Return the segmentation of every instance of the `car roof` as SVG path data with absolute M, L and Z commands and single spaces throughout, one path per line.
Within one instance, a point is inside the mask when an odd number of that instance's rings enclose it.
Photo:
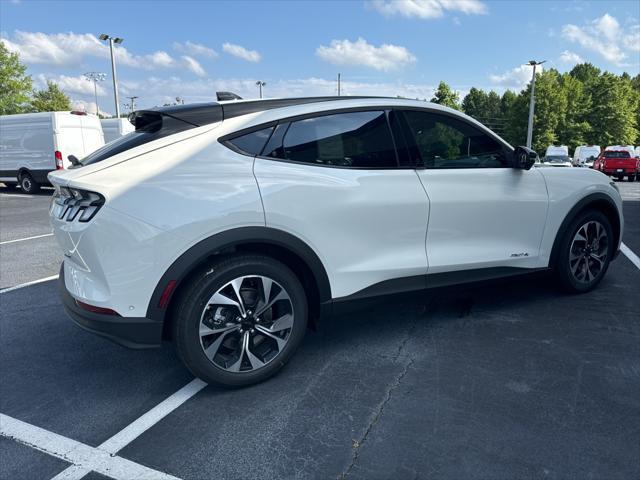
M 170 106 L 136 111 L 129 117 L 134 125 L 136 117 L 141 117 L 147 114 L 161 114 L 176 118 L 196 126 L 201 126 L 236 118 L 244 117 L 242 121 L 235 125 L 235 129 L 248 128 L 281 119 L 319 112 L 351 108 L 379 107 L 384 108 L 400 107 L 425 109 L 441 112 L 461 118 L 488 133 L 505 145 L 509 146 L 508 142 L 476 120 L 459 111 L 437 104 L 423 101 L 391 97 L 361 96 L 325 96 L 321 97 L 308 97 L 280 98 L 253 100 L 237 100 Z

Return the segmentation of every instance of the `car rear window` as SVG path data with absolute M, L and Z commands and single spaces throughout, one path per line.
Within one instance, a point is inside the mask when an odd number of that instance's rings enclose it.
M 223 141 L 224 144 L 233 149 L 241 153 L 253 156 L 259 155 L 270 137 L 274 126 L 272 126 L 265 128 L 242 135 Z
M 629 152 L 625 151 L 607 151 L 603 154 L 605 158 L 631 158 L 631 156 Z

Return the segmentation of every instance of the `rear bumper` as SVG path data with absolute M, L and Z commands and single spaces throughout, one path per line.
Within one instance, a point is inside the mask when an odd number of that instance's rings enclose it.
M 611 175 L 622 175 L 620 174 L 628 175 L 632 175 L 636 173 L 636 169 L 634 168 L 622 167 L 617 167 L 615 168 L 605 168 L 602 170 L 604 174 Z M 623 172 L 619 172 L 618 170 L 623 170 Z
M 163 323 L 142 317 L 126 317 L 93 313 L 78 307 L 75 300 L 68 291 L 65 284 L 63 263 L 60 270 L 59 283 L 59 290 L 63 305 L 67 314 L 78 326 L 97 335 L 104 337 L 126 347 L 138 349 L 160 347 L 162 337 Z

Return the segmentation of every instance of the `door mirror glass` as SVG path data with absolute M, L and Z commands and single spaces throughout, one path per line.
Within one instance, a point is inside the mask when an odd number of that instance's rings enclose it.
M 519 169 L 528 170 L 533 166 L 536 161 L 538 157 L 537 153 L 533 150 L 523 146 L 519 146 L 514 149 L 513 155 L 513 168 Z

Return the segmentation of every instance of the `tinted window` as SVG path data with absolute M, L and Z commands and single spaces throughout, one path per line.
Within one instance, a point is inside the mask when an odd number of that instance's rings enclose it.
M 115 155 L 130 149 L 173 134 L 196 127 L 194 125 L 175 118 L 162 115 L 159 113 L 149 113 L 151 114 L 141 115 L 136 119 L 136 131 L 127 134 L 105 145 L 82 159 L 80 163 L 84 166 L 102 161 Z M 148 121 L 144 125 L 140 125 L 142 117 Z
M 626 151 L 607 151 L 603 154 L 605 158 L 631 158 L 630 152 Z
M 284 136 L 290 124 L 288 123 L 282 123 L 277 125 L 267 144 L 263 150 L 262 155 L 277 158 L 284 158 L 283 142 Z
M 427 168 L 493 168 L 509 166 L 503 147 L 498 141 L 467 123 L 445 115 L 416 111 L 405 111 L 405 116 L 409 134 L 407 139 L 412 157 Z
M 273 129 L 273 126 L 266 128 L 243 135 L 233 138 L 224 142 L 231 145 L 243 153 L 254 156 L 260 154 L 265 144 L 269 138 Z
M 282 146 L 270 145 L 272 156 L 298 162 L 319 165 L 361 168 L 391 168 L 397 166 L 397 162 L 393 142 L 384 111 L 370 111 L 366 112 L 348 112 L 311 118 L 292 122 L 286 132 Z

